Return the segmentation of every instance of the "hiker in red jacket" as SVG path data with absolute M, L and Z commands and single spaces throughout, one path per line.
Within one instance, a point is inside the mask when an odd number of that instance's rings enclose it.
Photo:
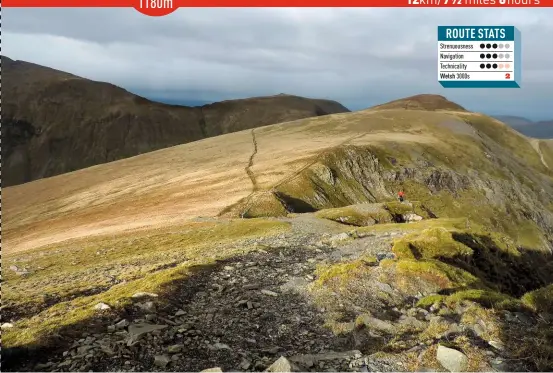
M 404 200 L 405 193 L 402 190 L 398 192 L 398 198 L 400 202 L 403 202 Z

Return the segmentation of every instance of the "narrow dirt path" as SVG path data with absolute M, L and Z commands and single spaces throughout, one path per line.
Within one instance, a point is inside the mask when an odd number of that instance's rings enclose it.
M 540 147 L 540 140 L 536 139 L 530 139 L 530 142 L 533 147 L 539 155 L 542 163 L 547 169 L 551 169 L 545 160 L 545 159 Z
M 251 134 L 252 134 L 253 150 L 253 151 L 249 159 L 248 165 L 246 166 L 245 170 L 252 183 L 252 193 L 257 191 L 258 189 L 258 184 L 255 176 L 252 170 L 252 168 L 254 164 L 254 158 L 258 151 L 258 147 L 255 134 L 255 129 L 252 129 Z

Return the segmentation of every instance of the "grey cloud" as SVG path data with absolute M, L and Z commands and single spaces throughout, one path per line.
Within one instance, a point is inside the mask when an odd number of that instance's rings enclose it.
M 8 57 L 31 61 L 74 73 L 91 79 L 108 81 L 139 93 L 153 97 L 189 100 L 217 100 L 278 93 L 282 92 L 335 99 L 354 109 L 358 109 L 412 94 L 427 92 L 443 94 L 474 110 L 538 116 L 553 117 L 547 98 L 552 96 L 553 70 L 549 62 L 553 59 L 553 51 L 545 47 L 545 41 L 553 39 L 552 9 L 494 9 L 492 18 L 490 9 L 374 9 L 182 9 L 164 18 L 147 17 L 132 9 L 20 9 L 3 9 L 3 50 Z M 436 29 L 438 25 L 488 25 L 493 17 L 493 24 L 516 25 L 523 33 L 523 88 L 507 90 L 457 90 L 441 88 L 436 80 Z

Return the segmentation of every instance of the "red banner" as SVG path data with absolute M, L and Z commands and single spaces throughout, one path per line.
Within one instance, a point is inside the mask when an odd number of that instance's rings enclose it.
M 497 8 L 514 7 L 553 7 L 553 0 L 2 0 L 2 7 L 132 7 L 144 14 L 152 16 L 162 16 L 172 13 L 178 8 L 203 7 L 407 7 L 413 8 L 430 7 L 439 8 L 472 7 L 476 8 L 481 7 Z

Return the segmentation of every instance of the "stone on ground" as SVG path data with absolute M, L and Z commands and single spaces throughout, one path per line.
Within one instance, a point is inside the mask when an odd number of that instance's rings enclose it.
M 468 364 L 468 357 L 463 353 L 457 350 L 440 345 L 439 344 L 437 351 L 437 359 L 443 367 L 451 372 L 459 372 L 466 371 Z
M 161 325 L 141 323 L 136 323 L 138 324 L 133 324 L 129 325 L 128 331 L 130 339 L 130 342 L 135 341 L 136 341 L 144 334 L 152 332 L 156 330 L 166 329 L 167 325 Z
M 366 326 L 367 328 L 380 331 L 387 332 L 392 332 L 395 330 L 395 326 L 392 323 L 375 318 L 367 314 L 364 314 L 358 317 L 358 323 Z
M 133 294 L 131 298 L 135 300 L 140 300 L 150 298 L 157 298 L 158 296 L 158 294 L 145 292 L 138 292 L 134 294 Z
M 108 305 L 104 303 L 97 303 L 99 304 L 95 305 L 94 309 L 99 310 L 108 310 L 112 308 Z
M 292 372 L 292 364 L 283 356 L 282 356 L 277 360 L 270 366 L 266 369 L 266 372 Z
M 403 220 L 406 222 L 415 222 L 423 220 L 423 217 L 413 213 L 409 213 L 411 214 L 407 214 L 403 215 Z
M 154 364 L 159 367 L 161 368 L 165 368 L 169 363 L 170 362 L 170 358 L 166 355 L 156 355 L 154 358 Z

